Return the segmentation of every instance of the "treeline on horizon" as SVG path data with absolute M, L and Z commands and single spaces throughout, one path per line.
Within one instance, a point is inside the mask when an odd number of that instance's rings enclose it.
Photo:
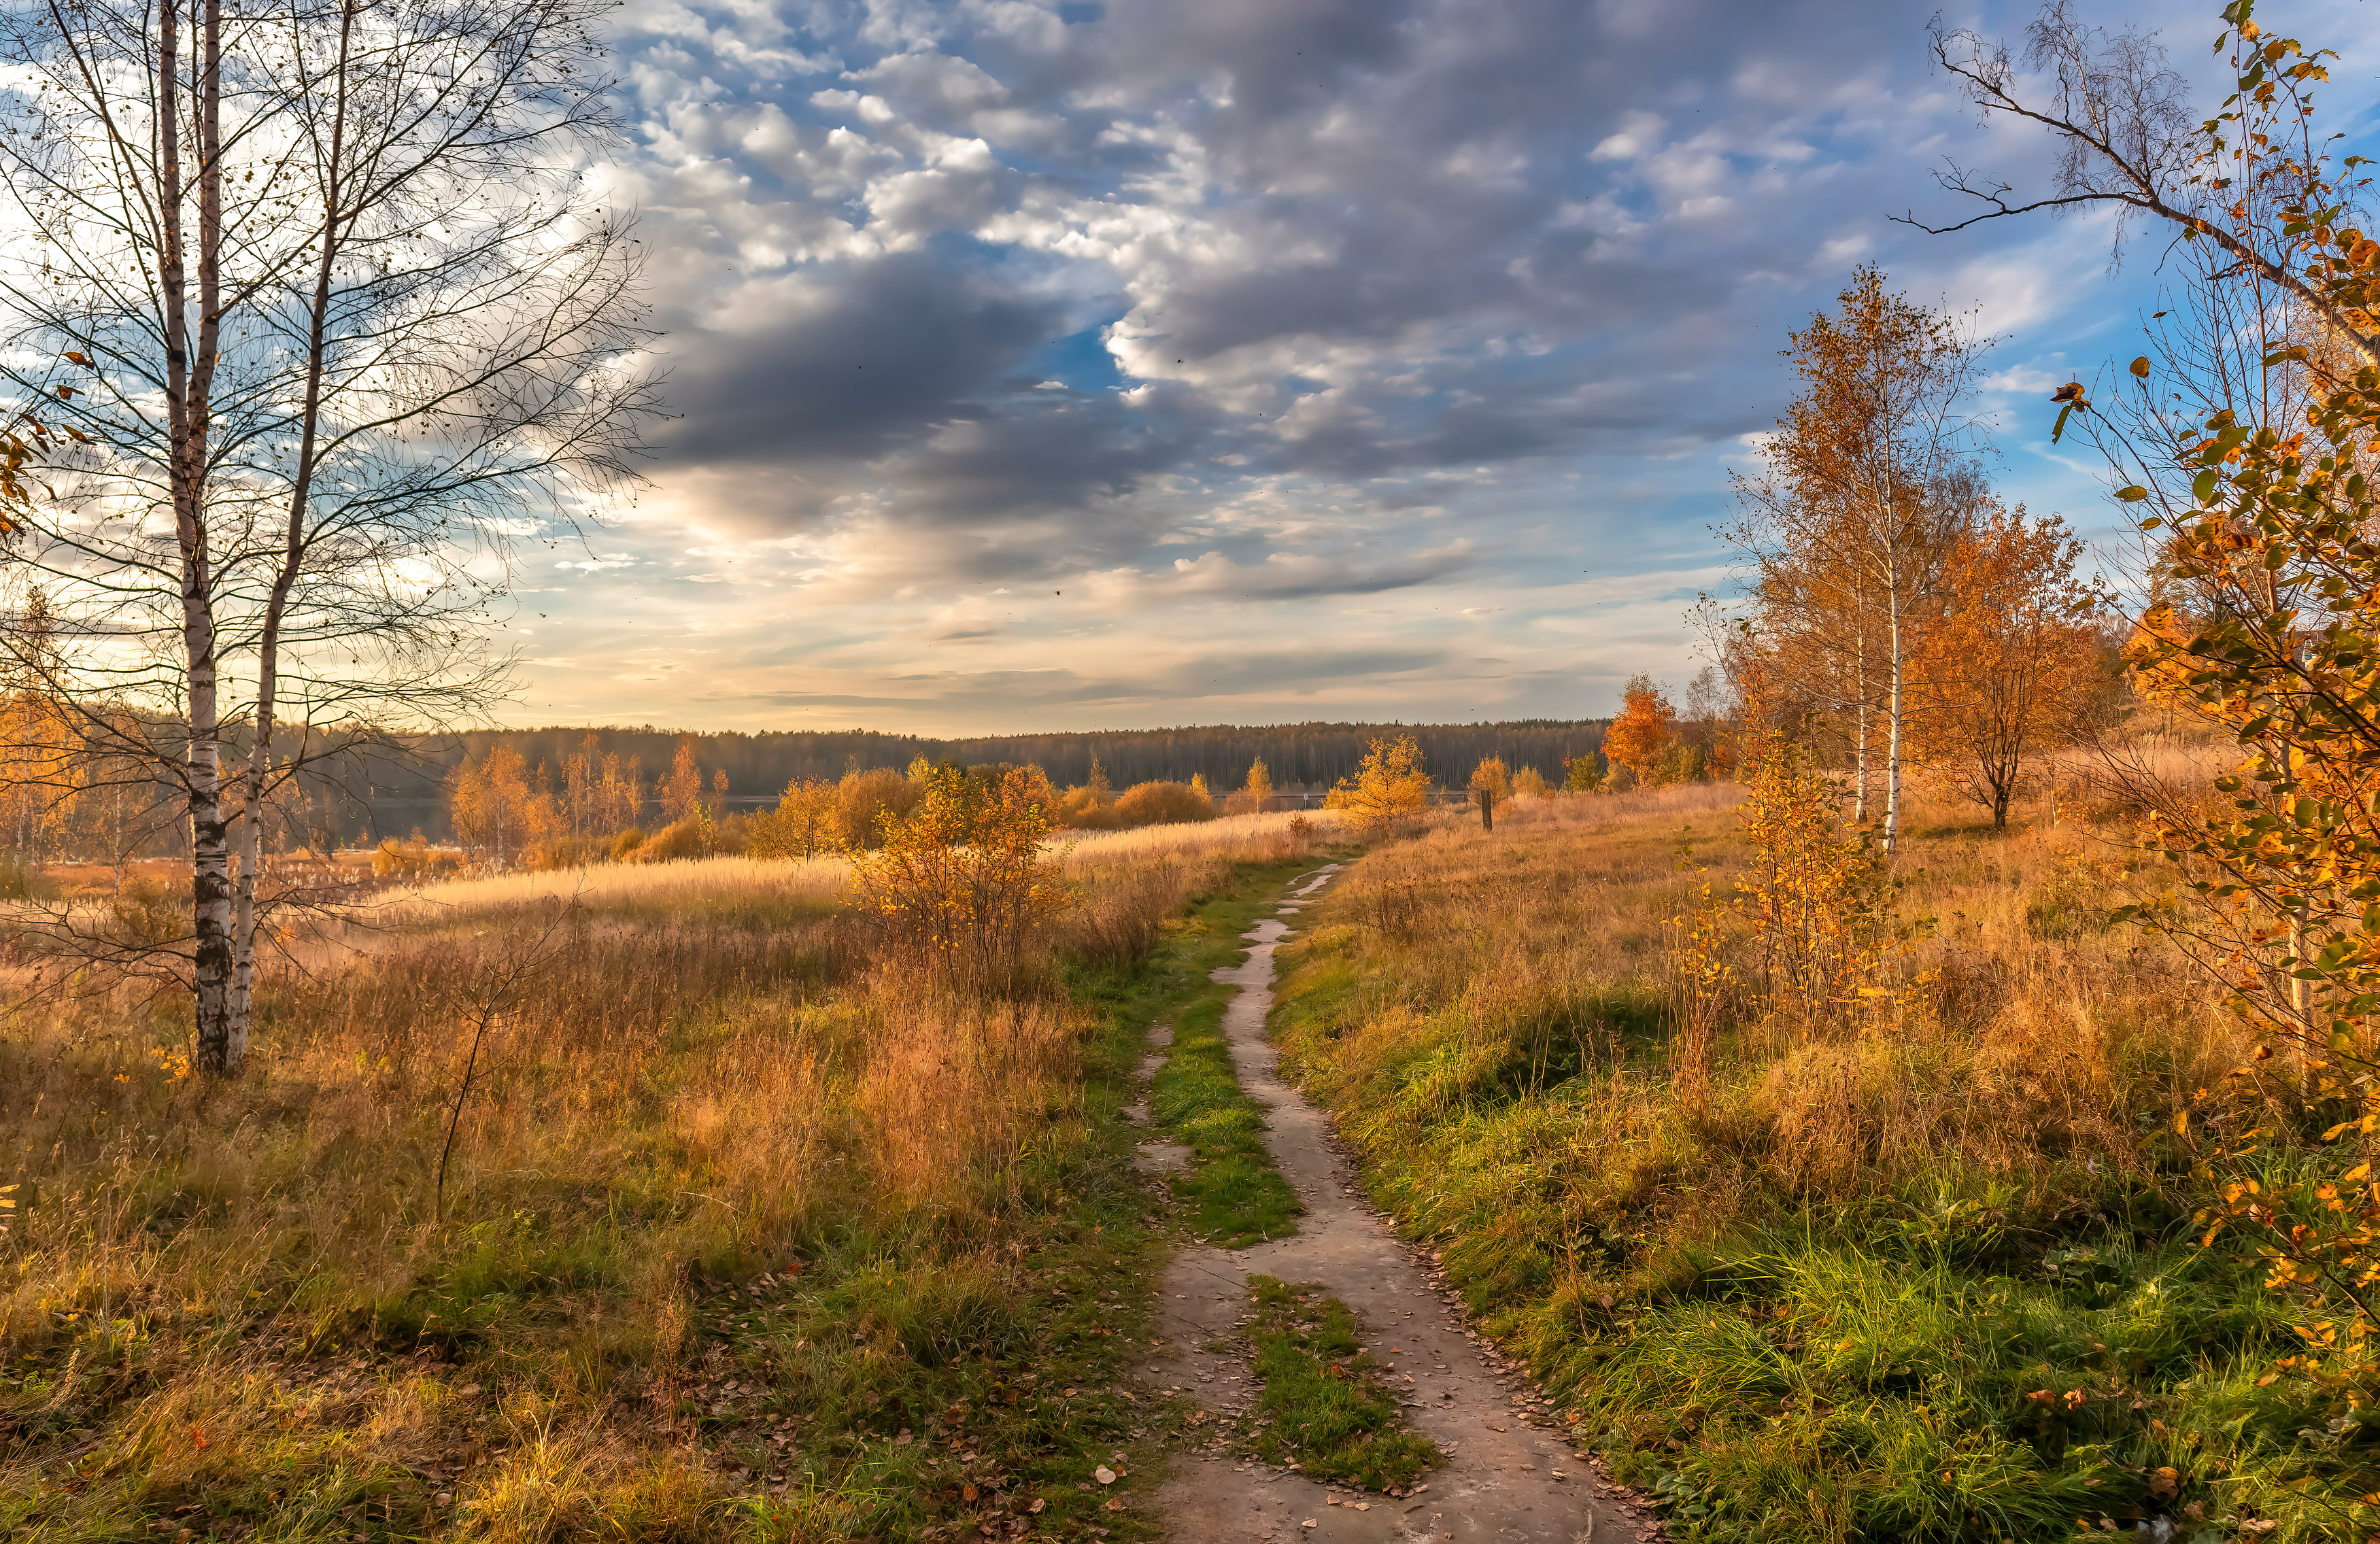
M 1061 786 L 1087 783 L 1094 759 L 1115 787 L 1202 777 L 1218 791 L 1241 786 L 1255 760 L 1265 760 L 1276 789 L 1292 792 L 1321 790 L 1357 772 L 1376 736 L 1410 734 L 1422 748 L 1427 771 L 1440 784 L 1458 785 L 1482 760 L 1500 756 L 1515 773 L 1528 768 L 1559 784 L 1571 759 L 1599 748 L 1609 720 L 1532 719 L 1477 724 L 1316 723 L 1281 725 L 1227 725 L 942 738 L 856 730 L 692 733 L 646 726 L 555 726 L 445 733 L 414 738 L 403 761 L 378 761 L 365 788 L 343 781 L 369 809 L 372 836 L 398 835 L 416 826 L 434 837 L 446 833 L 449 780 L 464 762 L 481 762 L 500 742 L 518 752 L 529 767 L 559 768 L 593 736 L 595 754 L 636 760 L 647 781 L 669 770 L 681 741 L 690 739 L 705 778 L 725 772 L 732 805 L 771 806 L 791 782 L 814 778 L 835 780 L 851 771 L 904 770 L 921 756 L 937 763 L 1037 765 Z

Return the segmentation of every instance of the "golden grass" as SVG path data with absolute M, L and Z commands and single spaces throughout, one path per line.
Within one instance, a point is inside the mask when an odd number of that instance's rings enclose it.
M 2095 918 L 2126 893 L 2129 854 L 2096 828 L 2072 822 L 1998 833 L 1976 807 L 1921 798 L 1907 812 L 1911 841 L 1900 865 L 1905 915 L 1938 918 L 1933 937 L 1912 944 L 1902 971 L 1932 975 L 1931 1009 L 1882 1036 L 1805 1045 L 1780 1043 L 1755 1013 L 1737 1033 L 1727 1108 L 1693 1118 L 1728 1123 L 1750 1169 L 1835 1196 L 1889 1187 L 1949 1160 L 1972 1163 L 2044 1196 L 2055 1191 L 2071 1155 L 2089 1153 L 2133 1171 L 2146 1162 L 2128 1100 L 2150 1078 L 2164 1098 L 2220 1077 L 2244 1048 L 2236 1025 L 2178 954 L 2134 931 L 2108 931 Z M 1706 785 L 1519 805 L 1492 835 L 1456 822 L 1367 856 L 1338 888 L 1308 952 L 1314 969 L 1363 984 L 1312 1023 L 1338 1038 L 1298 1041 L 1328 1098 L 1350 1098 L 1347 1083 L 1406 1063 L 1427 1045 L 1437 1061 L 1396 1105 L 1396 1121 L 1451 1120 L 1484 1079 L 1553 1058 L 1572 1066 L 1625 1035 L 1655 1035 L 1665 1013 L 1666 925 L 1706 878 L 1723 897 L 1744 856 L 1730 818 L 1733 788 Z M 1596 1141 L 1646 1153 L 1639 1177 L 1691 1208 L 1726 1175 L 1660 1178 L 1660 1153 L 1694 1145 L 1661 1088 L 1600 1107 Z M 1578 1138 L 1549 1127 L 1536 1134 L 1548 1161 Z
M 830 909 L 839 902 L 849 881 L 849 860 L 840 856 L 788 860 L 726 856 L 669 862 L 613 864 L 459 879 L 391 889 L 352 908 L 354 918 L 366 923 L 414 925 L 552 900 L 571 901 L 600 909 L 628 907 L 655 915 L 703 912 L 723 906 L 751 909 Z M 1303 817 L 1317 839 L 1326 839 L 1343 826 L 1337 811 L 1277 811 L 1112 832 L 1055 833 L 1048 849 L 1067 871 L 1113 863 L 1148 864 L 1267 851 L 1288 840 L 1293 822 Z
M 447 1538 L 846 1537 L 939 1506 L 929 1485 L 884 1480 L 863 1448 L 820 1448 L 806 1486 L 778 1475 L 769 1511 L 729 1501 L 762 1492 L 684 1414 L 692 1363 L 701 1301 L 716 1283 L 826 1259 L 889 1278 L 865 1313 L 821 1299 L 786 1389 L 820 1388 L 862 1420 L 948 1335 L 1010 1338 L 1021 1226 L 1084 1149 L 1086 1013 L 1055 982 L 1002 1002 L 940 995 L 874 954 L 867 921 L 837 910 L 843 865 L 725 859 L 468 881 L 401 893 L 335 940 L 303 941 L 259 983 L 258 1030 L 242 1080 L 211 1087 L 185 1075 L 183 1010 L 128 983 L 16 1015 L 0 1045 L 0 1183 L 20 1183 L 26 1204 L 0 1245 L 0 1535 L 39 1526 L 50 1538 L 114 1538 L 120 1523 L 198 1504 L 217 1521 Z M 1203 843 L 1068 850 L 1085 897 L 1052 944 L 1128 964 L 1181 900 L 1281 833 L 1238 829 Z M 322 1510 L 302 1526 L 292 1486 Z M 444 1217 L 432 1215 L 444 1161 Z
M 2362 1537 L 2379 1518 L 2373 1465 L 2358 1452 L 2308 1456 L 2299 1441 L 2366 1397 L 2352 1378 L 2289 1380 L 2308 1308 L 2266 1291 L 2249 1239 L 2199 1250 L 2192 1216 L 2209 1198 L 2202 1090 L 2272 1115 L 2271 1189 L 2325 1126 L 2287 1085 L 2231 1081 L 2254 1047 L 2215 988 L 2159 937 L 2107 917 L 2165 874 L 2141 858 L 2106 790 L 2028 801 L 2006 833 L 1979 807 L 1921 789 L 1907 809 L 1897 914 L 1910 930 L 1885 979 L 1904 1003 L 1817 1035 L 1767 1011 L 1756 940 L 1723 922 L 1721 952 L 1737 972 L 1704 1078 L 1677 1077 L 1670 926 L 1708 883 L 1723 901 L 1747 857 L 1723 787 L 1547 801 L 1375 848 L 1349 869 L 1289 949 L 1276 1030 L 1285 1064 L 1358 1152 L 1372 1197 L 1439 1255 L 1485 1326 L 1535 1365 L 1624 1476 L 1659 1489 L 1704 1537 L 1729 1541 L 1900 1537 L 2046 1539 L 2144 1517 L 2280 1521 L 2274 1538 Z M 2153 758 L 2171 776 L 2210 760 L 2185 746 Z M 2043 1388 L 2074 1396 L 2044 1417 Z
M 1286 838 L 1293 824 L 1302 819 L 1318 840 L 1344 834 L 1345 822 L 1339 811 L 1318 809 L 1308 811 L 1274 811 L 1224 816 L 1207 821 L 1155 825 L 1111 832 L 1060 833 L 1053 840 L 1069 857 L 1155 857 L 1196 856 L 1220 851 L 1237 850 Z
M 367 902 L 366 910 L 409 921 L 556 899 L 574 900 L 597 906 L 627 903 L 656 909 L 701 908 L 724 897 L 739 902 L 832 902 L 848 880 L 849 866 L 845 858 L 773 859 L 727 856 L 662 863 L 604 864 L 577 869 L 520 872 L 408 886 L 385 892 Z

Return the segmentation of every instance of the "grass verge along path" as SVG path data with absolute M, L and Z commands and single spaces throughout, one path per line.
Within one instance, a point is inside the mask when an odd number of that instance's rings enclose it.
M 1480 1328 L 1533 1370 L 1567 1429 L 1657 1498 L 1680 1536 L 1708 1544 L 1836 1544 L 1847 1538 L 2042 1544 L 2083 1534 L 2198 1543 L 2369 1538 L 2380 1531 L 2380 1432 L 2370 1367 L 2309 1356 L 2310 1316 L 2262 1284 L 2259 1262 L 2236 1243 L 2200 1247 L 2192 1210 L 2210 1199 L 2174 1114 L 2247 1060 L 2236 1030 L 2182 960 L 2133 934 L 2044 924 L 2058 885 L 2107 887 L 2082 833 L 1939 833 L 1912 820 L 1905 869 L 1909 911 L 1952 919 L 1912 962 L 1943 982 L 1894 1032 L 1816 1038 L 1747 1013 L 1716 1036 L 1707 1082 L 1681 1087 L 1657 1015 L 1666 923 L 1690 899 L 1674 855 L 1688 814 L 1699 857 L 1740 864 L 1741 842 L 1673 795 L 1526 805 L 1490 836 L 1463 831 L 1370 851 L 1288 950 L 1277 1036 L 1284 1064 L 1358 1155 L 1367 1193 L 1437 1253 Z M 1429 927 L 1414 926 L 1389 902 L 1416 891 L 1433 897 Z M 2285 1149 L 2262 1183 L 2287 1186 Z
M 1226 890 L 1191 907 L 1160 940 L 1147 972 L 1148 988 L 1172 1016 L 1175 1035 L 1170 1053 L 1153 1079 L 1150 1106 L 1153 1122 L 1192 1149 L 1189 1169 L 1172 1179 L 1175 1194 L 1186 1208 L 1185 1226 L 1201 1241 L 1235 1248 L 1293 1233 L 1302 1205 L 1273 1162 L 1263 1140 L 1263 1111 L 1240 1086 L 1232 1065 L 1222 1015 L 1234 989 L 1209 979 L 1212 971 L 1245 960 L 1248 949 L 1242 935 L 1276 905 L 1287 881 L 1315 867 L 1311 859 L 1245 867 Z M 1144 1023 L 1154 1016 L 1143 1007 Z

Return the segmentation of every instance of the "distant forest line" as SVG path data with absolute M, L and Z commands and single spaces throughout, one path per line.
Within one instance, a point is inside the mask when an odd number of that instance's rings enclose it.
M 530 763 L 555 772 L 593 736 L 596 754 L 635 759 L 648 782 L 669 769 L 680 739 L 690 738 L 705 777 L 722 770 L 730 780 L 730 804 L 749 808 L 771 807 L 789 783 L 809 777 L 836 779 L 851 769 L 905 768 L 921 755 L 938 762 L 1036 764 L 1062 786 L 1087 782 L 1094 758 L 1117 789 L 1148 781 L 1184 781 L 1200 774 L 1218 794 L 1242 784 L 1254 760 L 1263 759 L 1276 788 L 1287 792 L 1324 788 L 1354 772 L 1375 736 L 1414 735 L 1435 782 L 1460 786 L 1481 759 L 1500 755 L 1513 771 L 1530 767 L 1557 783 L 1569 759 L 1599 748 L 1609 720 L 1530 720 L 1473 724 L 1321 723 L 1255 726 L 1228 725 L 945 738 L 854 730 L 694 733 L 643 726 L 556 726 L 515 730 L 479 730 L 419 736 L 402 760 L 375 757 L 368 774 L 341 776 L 342 805 L 360 822 L 350 836 L 400 835 L 416 827 L 433 838 L 446 834 L 445 786 L 455 768 L 507 742 Z

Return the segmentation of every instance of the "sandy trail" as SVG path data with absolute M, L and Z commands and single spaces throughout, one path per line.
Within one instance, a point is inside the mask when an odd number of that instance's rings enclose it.
M 1143 1369 L 1153 1382 L 1184 1391 L 1225 1420 L 1254 1399 L 1254 1378 L 1239 1351 L 1204 1352 L 1203 1343 L 1229 1338 L 1248 1306 L 1247 1276 L 1262 1272 L 1292 1283 L 1318 1282 L 1354 1309 L 1374 1357 L 1397 1369 L 1390 1381 L 1405 1387 L 1409 1423 L 1451 1456 L 1416 1494 L 1402 1500 L 1349 1490 L 1240 1460 L 1185 1453 L 1156 1500 L 1178 1544 L 1254 1544 L 1265 1540 L 1494 1540 L 1621 1544 L 1653 1534 L 1650 1518 L 1600 1484 L 1595 1465 L 1574 1454 L 1552 1426 L 1535 1424 L 1525 1405 L 1535 1392 L 1474 1340 L 1458 1311 L 1426 1275 L 1427 1257 L 1407 1247 L 1362 1200 L 1324 1116 L 1279 1079 L 1264 1027 L 1271 1005 L 1275 951 L 1289 926 L 1268 918 L 1245 936 L 1252 946 L 1245 964 L 1213 978 L 1238 986 L 1224 1023 L 1240 1083 L 1269 1112 L 1267 1143 L 1307 1209 L 1296 1236 L 1236 1251 L 1192 1245 L 1175 1256 L 1160 1291 L 1160 1329 L 1168 1353 Z M 1293 893 L 1283 914 L 1329 882 L 1339 867 L 1331 864 Z M 1169 1152 L 1150 1154 L 1153 1168 L 1180 1161 Z

